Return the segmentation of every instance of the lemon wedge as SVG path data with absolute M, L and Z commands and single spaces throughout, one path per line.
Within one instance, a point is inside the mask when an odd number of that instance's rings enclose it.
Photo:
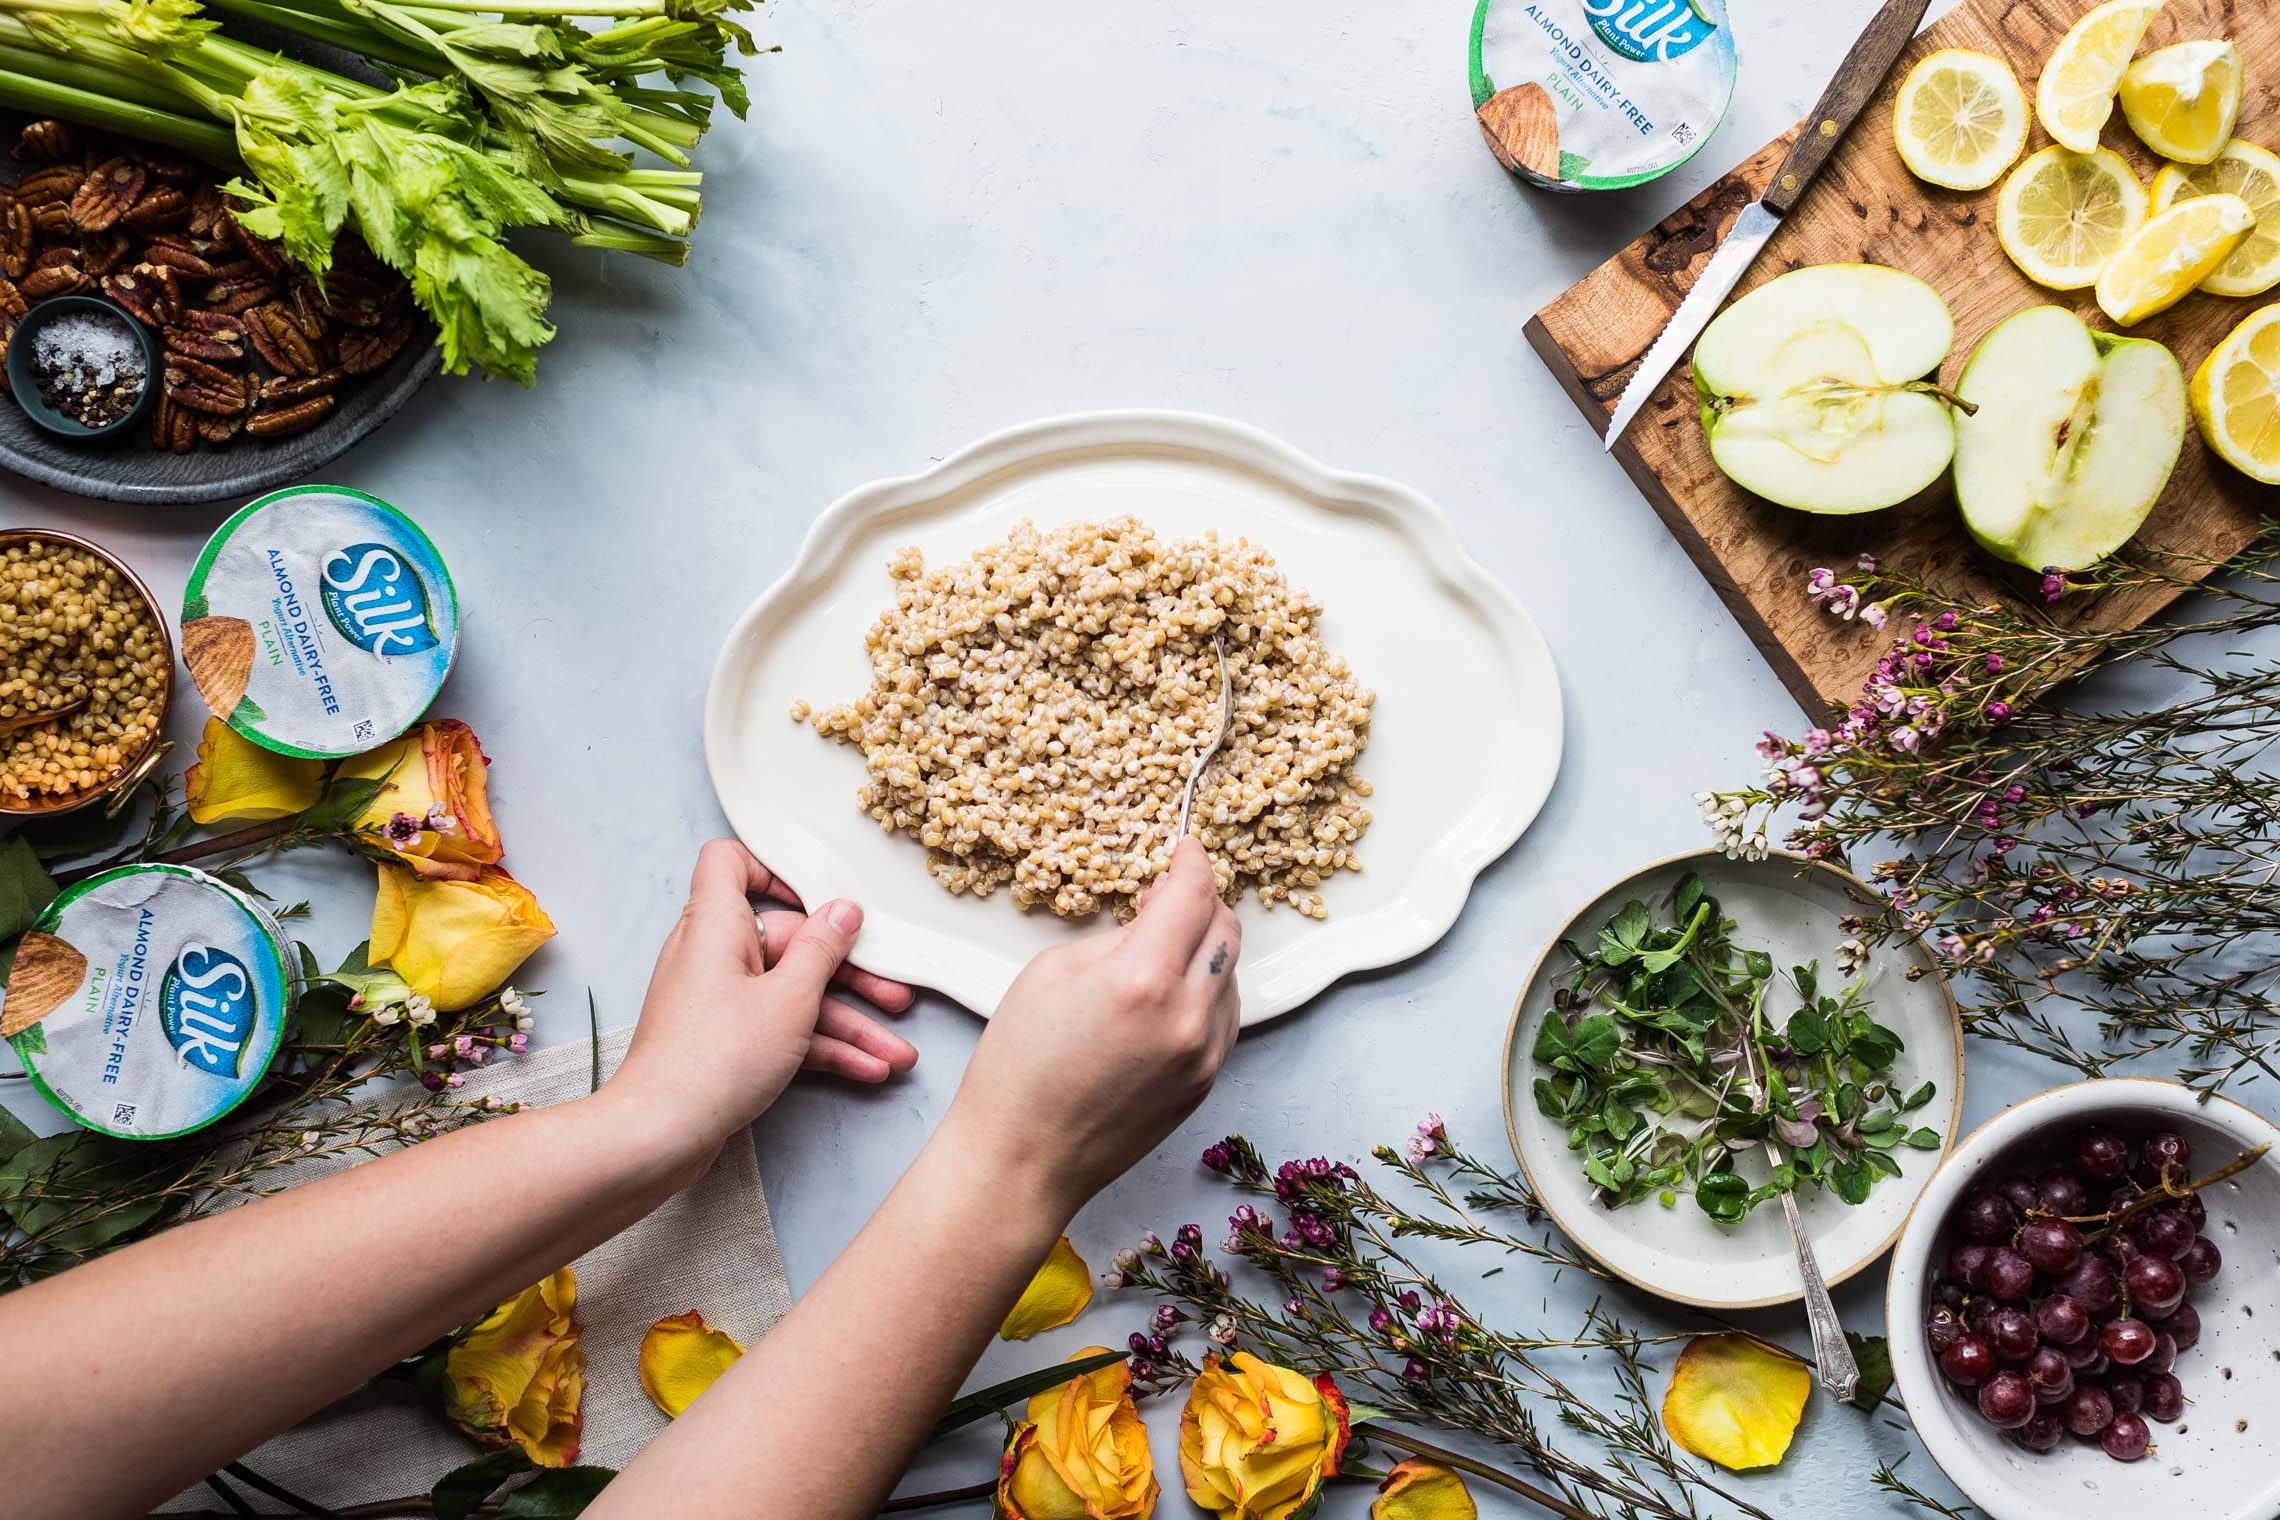
M 2215 161 L 2232 135 L 2242 104 L 2242 65 L 2239 51 L 2229 40 L 2185 42 L 2158 50 L 2130 64 L 2119 88 L 2119 101 L 2129 126 L 2147 147 L 2170 161 L 2198 165 Z
M 2193 166 L 2167 165 L 2158 172 L 2153 185 L 2153 204 L 2160 211 L 2193 196 L 2224 193 L 2240 196 L 2257 216 L 2257 226 L 2225 262 L 2199 286 L 2204 291 L 2221 296 L 2240 297 L 2259 295 L 2280 282 L 2280 157 L 2261 147 L 2238 140 L 2227 143 L 2215 162 Z
M 2037 117 L 2051 137 L 2069 150 L 2085 153 L 2097 148 L 2099 133 L 2111 114 L 2114 97 L 2148 25 L 2160 8 L 2160 0 L 2109 0 L 2086 13 L 2063 35 L 2047 61 L 2036 88 Z
M 2258 482 L 2280 485 L 2280 304 L 2254 311 L 2215 347 L 2196 373 L 2189 390 L 2191 408 L 2205 441 L 2219 456 Z
M 2018 156 L 2025 143 L 2029 118 L 2025 95 L 2007 64 L 1985 53 L 1948 48 L 1928 55 L 1908 73 L 1899 90 L 1894 107 L 1894 136 L 1899 155 L 1912 174 L 1930 184 L 1956 190 L 1981 190 L 1995 183 Z
M 2229 193 L 2188 198 L 2142 223 L 2097 275 L 2095 295 L 2102 310 L 2119 326 L 2127 327 L 2171 307 L 2224 264 L 2256 227 L 2257 217 L 2245 200 Z
M 2105 264 L 2147 217 L 2147 195 L 2126 162 L 2108 149 L 2079 154 L 2053 145 L 2031 155 L 2008 176 L 1997 199 L 1997 234 L 2004 251 L 2031 281 L 2057 291 L 2092 286 Z

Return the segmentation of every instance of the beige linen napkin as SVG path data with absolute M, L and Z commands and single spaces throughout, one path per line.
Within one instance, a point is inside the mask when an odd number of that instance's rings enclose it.
M 713 1325 L 749 1346 L 789 1311 L 791 1298 L 747 1133 L 732 1139 L 705 1178 L 575 1262 L 582 1343 L 588 1355 L 580 1462 L 622 1468 L 666 1423 L 639 1386 L 636 1357 L 642 1335 L 659 1318 L 695 1309 Z M 249 1469 L 329 1508 L 424 1493 L 438 1477 L 482 1452 L 445 1423 L 439 1412 L 406 1385 L 387 1383 L 359 1390 L 243 1458 Z M 539 1107 L 583 1096 L 590 1090 L 593 1048 L 584 1042 L 516 1058 L 469 1074 L 463 1097 L 488 1095 Z M 200 1484 L 164 1506 L 166 1511 L 221 1509 L 219 1497 Z M 288 1175 L 287 1186 L 317 1179 L 348 1163 L 328 1158 L 307 1162 Z M 601 1038 L 603 1073 L 614 1071 L 631 1033 L 617 1030 Z M 232 1484 L 263 1513 L 291 1513 L 289 1508 Z M 441 1255 L 453 1247 L 439 1239 L 418 1248 Z

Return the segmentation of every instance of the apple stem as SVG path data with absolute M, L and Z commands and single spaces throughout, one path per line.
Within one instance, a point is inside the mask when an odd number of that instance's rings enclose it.
M 1933 396 L 1967 415 L 1975 415 L 1978 409 L 1977 405 L 1932 381 L 1918 381 L 1910 384 L 1904 388 Z

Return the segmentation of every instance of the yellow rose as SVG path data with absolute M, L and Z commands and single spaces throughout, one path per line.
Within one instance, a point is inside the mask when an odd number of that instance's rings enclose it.
M 474 880 L 429 879 L 392 864 L 381 864 L 368 959 L 374 967 L 390 967 L 414 991 L 428 997 L 440 1011 L 468 1008 L 503 985 L 528 956 L 553 935 L 556 929 L 531 892 L 500 868 L 484 866 Z
M 1001 1462 L 995 1513 L 999 1520 L 1145 1520 L 1152 1515 L 1159 1492 L 1146 1432 L 1130 1395 L 1130 1364 L 1121 1360 L 1037 1394 L 1029 1400 L 1026 1420 L 1014 1429 Z M 1107 1348 L 1091 1347 L 1069 1359 L 1099 1354 Z
M 226 820 L 268 821 L 297 815 L 315 804 L 323 794 L 325 765 L 322 761 L 284 756 L 250 742 L 218 718 L 208 717 L 198 745 L 196 760 L 185 775 L 185 801 L 192 820 L 205 826 Z
M 393 853 L 420 876 L 475 880 L 483 866 L 497 864 L 504 849 L 487 802 L 487 760 L 471 727 L 454 719 L 423 723 L 392 743 L 342 763 L 338 773 L 341 778 L 382 782 L 381 789 L 353 824 L 359 835 Z
M 1478 1509 L 1460 1475 L 1442 1464 L 1414 1457 L 1403 1460 L 1388 1472 L 1370 1509 L 1370 1520 L 1477 1520 Z
M 574 1313 L 576 1292 L 573 1271 L 564 1267 L 494 1310 L 469 1328 L 445 1354 L 443 1384 L 446 1415 L 477 1444 L 497 1448 L 518 1445 L 536 1466 L 565 1468 L 576 1460 L 582 1427 L 581 1403 L 586 1362 Z
M 1228 1358 L 1210 1355 L 1193 1383 L 1181 1417 L 1179 1455 L 1187 1493 L 1196 1505 L 1225 1520 L 1302 1520 L 1314 1510 L 1324 1480 L 1337 1475 L 1350 1435 L 1345 1401 L 1327 1375 L 1310 1380 L 1293 1370 L 1267 1364 L 1245 1351 Z

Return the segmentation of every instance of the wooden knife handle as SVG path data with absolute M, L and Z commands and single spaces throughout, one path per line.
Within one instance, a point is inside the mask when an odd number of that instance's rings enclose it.
M 1929 0 L 1887 0 L 1844 59 L 1814 109 L 1796 143 L 1782 161 L 1761 200 L 1765 207 L 1779 216 L 1788 216 L 1872 97 L 1916 31 L 1928 8 Z

